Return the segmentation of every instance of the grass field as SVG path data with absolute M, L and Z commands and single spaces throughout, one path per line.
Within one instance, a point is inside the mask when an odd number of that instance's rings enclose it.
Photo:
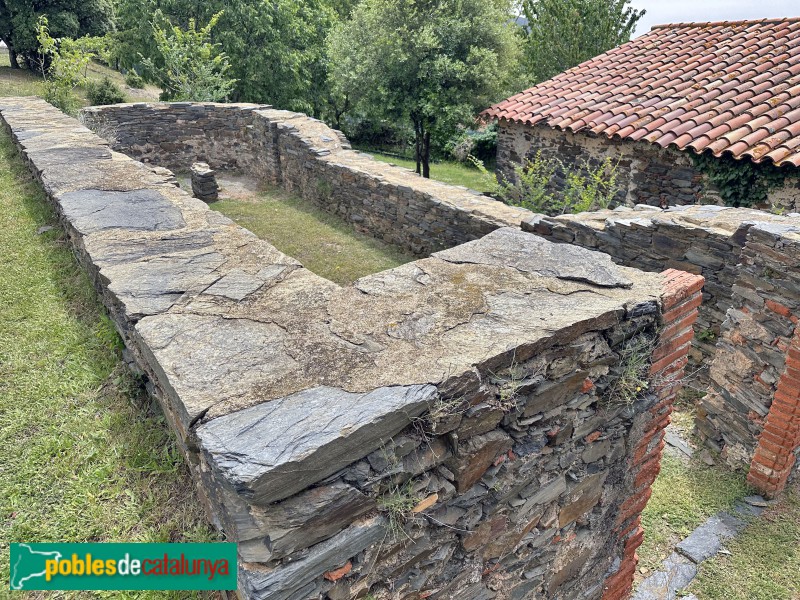
M 215 536 L 206 524 L 180 452 L 160 413 L 150 409 L 145 397 L 120 362 L 120 339 L 96 298 L 94 290 L 77 265 L 59 227 L 37 235 L 39 227 L 57 224 L 40 188 L 31 179 L 5 133 L 0 130 L 0 252 L 3 258 L 0 274 L 0 589 L 9 590 L 9 542 L 18 541 L 117 541 L 150 542 L 209 541 Z M 168 598 L 196 597 L 184 592 L 169 595 L 165 592 L 127 594 L 118 591 L 105 597 Z M 57 597 L 99 597 L 95 594 L 66 593 Z
M 355 231 L 350 225 L 339 218 L 316 207 L 311 203 L 276 187 L 266 187 L 252 199 L 242 200 L 222 200 L 212 203 L 210 207 L 224 214 L 283 252 L 297 259 L 308 269 L 321 276 L 343 285 L 351 283 L 361 277 L 401 265 L 415 259 L 397 248 Z
M 726 544 L 727 555 L 719 555 L 703 565 L 699 577 L 688 589 L 703 600 L 800 600 L 800 507 L 800 487 L 796 485 L 778 505 L 770 509 L 759 519 L 750 524 L 738 538 Z
M 796 486 L 761 517 L 752 521 L 738 538 L 725 543 L 724 548 L 729 554 L 722 553 L 701 565 L 698 578 L 690 585 L 686 593 L 692 592 L 701 600 L 800 600 L 800 486 Z M 686 460 L 667 454 L 662 461 L 662 470 L 653 487 L 653 494 L 641 517 L 645 532 L 644 541 L 638 552 L 640 560 L 637 579 L 643 579 L 660 567 L 661 563 L 672 551 L 675 545 L 713 514 L 730 508 L 736 501 L 753 492 L 747 485 L 743 473 L 734 472 L 724 466 L 707 466 L 698 458 Z M 691 412 L 685 404 L 673 416 L 673 421 L 686 437 L 693 427 Z
M 475 168 L 451 161 L 431 162 L 430 169 L 431 179 L 454 185 L 464 186 L 477 191 L 484 192 L 489 191 L 490 187 L 487 183 L 485 175 Z M 417 167 L 415 161 L 393 157 L 369 151 L 368 153 L 381 162 L 390 163 L 413 170 Z
M 0 96 L 27 96 L 40 95 L 42 91 L 42 85 L 40 77 L 36 74 L 23 69 L 11 69 L 7 50 L 0 48 Z M 99 80 L 107 76 L 121 88 L 126 97 L 126 102 L 149 102 L 158 100 L 159 92 L 158 88 L 149 85 L 144 89 L 136 89 L 126 86 L 123 75 L 118 72 L 103 65 L 94 62 L 89 65 L 87 77 L 91 80 Z M 78 88 L 75 92 L 84 106 L 89 104 L 84 89 Z
M 662 461 L 662 469 L 653 487 L 653 494 L 642 515 L 642 525 L 645 531 L 644 541 L 638 552 L 640 559 L 640 568 L 646 571 L 643 575 L 659 568 L 661 563 L 672 551 L 673 547 L 713 514 L 730 508 L 736 500 L 740 499 L 750 493 L 743 476 L 721 466 L 709 467 L 696 458 L 688 462 L 666 453 Z

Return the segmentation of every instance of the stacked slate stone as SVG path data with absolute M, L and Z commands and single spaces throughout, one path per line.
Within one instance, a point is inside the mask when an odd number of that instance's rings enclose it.
M 685 329 L 691 324 L 701 281 L 685 274 L 663 276 L 614 265 L 607 255 L 555 244 L 512 228 L 498 228 L 482 238 L 342 287 L 314 274 L 135 161 L 114 153 L 98 138 L 39 98 L 2 99 L 0 116 L 47 193 L 139 369 L 176 434 L 212 520 L 240 547 L 240 597 L 274 600 L 363 597 L 509 599 L 532 597 L 622 600 L 629 589 L 641 534 L 639 517 L 658 469 L 663 432 L 688 348 Z M 364 178 L 351 165 L 351 185 L 383 187 L 372 171 Z M 435 188 L 405 172 L 421 198 Z M 447 208 L 474 215 L 481 201 Z M 98 189 L 98 181 L 118 182 L 112 191 Z M 81 169 L 65 169 L 63 164 L 79 160 Z
M 702 402 L 697 426 L 708 443 L 720 451 L 732 466 L 748 468 L 760 439 L 780 381 L 786 370 L 787 353 L 793 344 L 797 318 L 800 313 L 800 242 L 799 227 L 760 224 L 749 229 L 747 242 L 740 259 L 739 277 L 733 289 L 735 303 L 723 325 L 716 356 L 711 368 L 711 389 Z M 782 443 L 772 443 L 770 453 L 776 452 Z
M 193 195 L 197 198 L 205 202 L 212 202 L 217 200 L 219 196 L 219 186 L 216 180 L 216 172 L 210 168 L 207 163 L 198 162 L 192 164 L 191 171 L 191 183 Z
M 641 205 L 632 209 L 624 208 L 551 218 L 536 216 L 523 222 L 522 228 L 556 242 L 573 244 L 609 254 L 616 263 L 649 271 L 661 271 L 672 268 L 702 275 L 706 281 L 703 291 L 704 300 L 694 329 L 696 334 L 691 355 L 691 386 L 704 391 L 708 381 L 707 370 L 714 357 L 716 342 L 727 313 L 732 304 L 733 287 L 737 280 L 739 257 L 749 229 L 755 222 L 787 223 L 792 219 L 755 210 L 712 206 L 677 206 L 664 210 Z
M 515 168 L 540 152 L 543 157 L 556 157 L 572 172 L 584 172 L 587 164 L 596 169 L 607 159 L 611 159 L 616 168 L 616 180 L 620 189 L 614 203 L 644 204 L 656 207 L 705 203 L 715 203 L 720 200 L 718 193 L 707 181 L 703 174 L 693 166 L 690 156 L 685 152 L 645 142 L 635 142 L 571 132 L 540 125 L 531 126 L 501 119 L 498 130 L 497 169 L 507 179 L 514 180 Z M 557 172 L 548 184 L 549 191 L 557 195 L 564 191 L 566 184 L 563 172 Z
M 106 106 L 88 107 L 82 111 L 81 116 L 86 126 L 102 135 L 107 132 L 113 132 L 112 146 L 116 150 L 123 152 L 145 163 L 152 163 L 178 171 L 185 170 L 187 164 L 198 161 L 207 162 L 215 169 L 243 170 L 250 164 L 258 162 L 258 157 L 251 155 L 247 146 L 253 121 L 253 111 L 269 107 L 269 105 L 246 104 L 178 103 L 139 103 L 114 105 L 113 111 Z
M 99 131 L 112 130 L 117 132 L 114 148 L 144 161 L 179 170 L 192 161 L 207 161 L 212 168 L 244 171 L 262 180 L 294 191 L 353 224 L 358 230 L 411 251 L 415 256 L 426 256 L 435 251 L 476 239 L 500 227 L 518 226 L 521 220 L 532 214 L 525 209 L 511 207 L 471 190 L 416 177 L 409 170 L 384 164 L 353 150 L 343 134 L 306 115 L 248 104 L 203 104 L 174 103 L 101 106 L 88 108 L 83 115 L 85 122 Z

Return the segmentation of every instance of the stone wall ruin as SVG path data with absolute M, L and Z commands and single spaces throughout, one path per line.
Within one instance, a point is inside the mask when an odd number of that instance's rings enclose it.
M 423 259 L 342 288 L 305 270 L 302 266 L 175 187 L 171 173 L 127 158 L 39 100 L 7 99 L 0 102 L 0 116 L 56 207 L 73 244 L 123 336 L 132 365 L 144 374 L 178 435 L 213 522 L 241 547 L 240 597 L 342 599 L 371 592 L 379 598 L 625 597 L 632 581 L 641 513 L 659 467 L 664 430 L 689 352 L 695 367 L 710 366 L 691 384 L 711 391 L 702 401 L 698 426 L 708 443 L 750 471 L 749 481 L 770 496 L 779 492 L 793 472 L 800 441 L 800 343 L 797 330 L 799 218 L 743 209 L 685 206 L 664 211 L 639 208 L 547 218 L 502 205 L 472 192 L 424 180 L 351 150 L 341 135 L 302 115 L 253 105 L 165 104 L 94 107 L 83 118 L 118 149 L 154 164 L 184 170 L 199 159 L 217 169 L 244 171 L 297 192 L 373 235 L 411 250 Z M 651 392 L 632 404 L 610 402 L 630 340 L 652 352 Z M 524 230 L 568 246 L 555 248 L 515 229 L 522 220 Z
M 800 216 L 779 216 L 761 211 L 713 206 L 679 206 L 664 211 L 645 206 L 554 217 L 533 216 L 524 222 L 522 228 L 557 242 L 599 250 L 611 256 L 615 263 L 657 272 L 670 267 L 702 274 L 706 281 L 696 323 L 688 385 L 707 394 L 698 402 L 697 429 L 707 445 L 720 452 L 731 466 L 748 470 L 750 483 L 770 497 L 780 492 L 793 471 L 800 444 L 800 378 L 794 360 L 800 301 L 798 240 L 800 236 Z
M 305 115 L 259 105 L 225 104 L 159 103 L 155 104 L 126 104 L 88 108 L 81 113 L 84 123 L 111 141 L 114 149 L 141 161 L 179 171 L 186 171 L 193 162 L 206 162 L 214 169 L 242 172 L 297 193 L 351 223 L 359 230 L 421 256 L 479 238 L 499 227 L 517 227 L 527 211 L 491 201 L 474 191 L 416 177 L 410 171 L 377 162 L 367 155 L 352 150 L 344 135 Z
M 263 117 L 264 130 L 285 132 L 289 142 L 264 142 L 279 150 L 282 182 L 310 191 L 314 174 L 294 174 L 319 166 L 349 188 L 377 198 L 384 187 L 416 202 L 426 225 L 406 221 L 397 238 L 422 249 L 447 247 L 426 258 L 340 287 L 318 276 L 172 184 L 171 175 L 111 150 L 106 142 L 39 99 L 1 98 L 0 118 L 50 199 L 80 262 L 86 268 L 123 339 L 131 366 L 145 377 L 180 442 L 211 519 L 240 549 L 239 597 L 277 599 L 374 597 L 498 599 L 549 598 L 622 599 L 629 592 L 642 532 L 639 518 L 659 469 L 664 429 L 681 381 L 703 278 L 677 270 L 650 273 L 614 264 L 606 255 L 550 242 L 501 223 L 513 213 L 473 194 L 447 190 L 390 168 L 381 179 L 362 156 L 351 173 L 336 161 L 351 157 L 347 148 L 303 157 L 289 153 L 305 126 L 288 126 L 285 115 Z M 221 168 L 211 151 L 195 150 L 188 155 Z M 231 137 L 227 146 L 240 161 L 248 146 Z M 644 367 L 634 378 L 621 375 L 633 361 Z

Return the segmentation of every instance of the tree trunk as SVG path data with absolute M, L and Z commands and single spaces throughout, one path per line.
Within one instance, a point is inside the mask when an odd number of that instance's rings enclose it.
M 5 42 L 8 49 L 10 65 L 12 69 L 21 69 L 17 59 L 17 54 L 12 44 L 7 40 L 2 40 Z
M 423 139 L 422 174 L 423 178 L 430 178 L 430 168 L 429 164 L 430 160 L 430 131 L 425 131 Z
M 414 120 L 415 138 L 415 151 L 416 171 L 417 175 L 422 173 L 422 135 L 421 126 L 420 122 Z

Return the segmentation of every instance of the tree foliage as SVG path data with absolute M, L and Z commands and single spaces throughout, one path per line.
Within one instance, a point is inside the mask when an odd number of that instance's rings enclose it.
M 54 39 L 77 38 L 85 36 L 102 36 L 113 28 L 113 11 L 109 0 L 0 0 L 0 38 L 8 46 L 12 67 L 18 67 L 18 58 L 22 59 L 31 70 L 39 70 L 39 63 L 42 57 L 39 53 L 38 28 L 39 17 L 47 16 L 49 33 Z
M 548 79 L 629 40 L 645 11 L 632 8 L 629 0 L 522 0 L 523 12 L 528 20 L 525 44 L 525 65 L 530 76 L 537 83 Z
M 44 99 L 64 112 L 71 114 L 77 111 L 78 100 L 74 92 L 77 87 L 86 81 L 85 73 L 93 55 L 85 50 L 82 43 L 66 38 L 59 41 L 50 35 L 48 18 L 42 14 L 37 20 L 37 39 L 38 47 L 37 54 L 45 59 L 39 61 L 40 72 L 44 80 L 43 95 Z
M 118 0 L 117 58 L 121 67 L 130 69 L 141 63 L 141 55 L 157 63 L 160 59 L 154 51 L 154 34 L 147 24 L 156 10 L 160 10 L 175 24 L 188 27 L 189 21 L 206 22 L 216 13 L 223 12 L 213 32 L 213 40 L 230 59 L 231 74 L 237 81 L 230 96 L 232 100 L 269 103 L 281 108 L 305 112 L 315 116 L 324 116 L 328 105 L 327 70 L 324 42 L 331 27 L 350 12 L 352 0 L 307 0 L 303 2 L 292 0 L 209 0 L 202 2 L 186 0 Z
M 160 59 L 158 66 L 150 59 L 145 59 L 144 65 L 159 83 L 163 89 L 162 98 L 169 100 L 211 102 L 224 100 L 230 93 L 237 81 L 228 76 L 230 64 L 226 55 L 219 50 L 220 45 L 211 42 L 211 32 L 223 13 L 213 15 L 207 25 L 198 29 L 194 19 L 190 19 L 186 29 L 168 23 L 158 23 L 166 19 L 158 11 L 152 25 L 155 43 Z
M 508 90 L 503 89 L 516 63 L 515 26 L 510 20 L 511 6 L 507 0 L 364 0 L 353 10 L 352 19 L 335 27 L 328 40 L 330 77 L 335 95 L 341 101 L 355 104 L 363 111 L 377 118 L 410 120 L 414 128 L 417 171 L 428 178 L 431 136 L 443 130 L 452 131 L 454 125 L 471 121 L 476 110 L 487 106 Z

